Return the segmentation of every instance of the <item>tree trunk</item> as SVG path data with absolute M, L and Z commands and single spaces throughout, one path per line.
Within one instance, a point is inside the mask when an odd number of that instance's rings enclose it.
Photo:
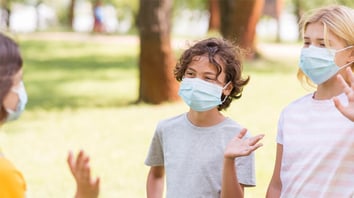
M 220 29 L 220 15 L 219 0 L 209 0 L 209 12 L 210 16 L 209 23 L 209 31 L 219 31 Z
M 280 43 L 281 41 L 281 30 L 280 32 L 281 28 L 280 19 L 282 13 L 284 2 L 283 0 L 275 0 L 275 10 L 276 14 L 277 28 L 276 42 Z
M 256 26 L 260 16 L 261 16 L 264 4 L 264 0 L 220 0 L 221 24 L 221 33 L 224 38 L 235 41 L 243 48 L 249 50 L 248 59 L 252 59 L 256 57 L 256 42 L 255 44 Z
M 74 29 L 73 24 L 74 26 L 73 22 L 74 23 L 75 12 L 75 8 L 76 0 L 71 0 L 69 6 L 69 11 L 68 15 L 69 15 L 68 19 L 69 25 L 72 30 Z
M 10 19 L 11 11 L 10 6 L 11 0 L 10 2 L 7 0 L 1 0 L 1 4 L 0 6 L 5 10 L 2 10 L 6 13 L 2 13 L 2 16 L 0 16 L 0 20 L 4 21 L 6 26 L 6 29 L 9 30 L 10 28 Z
M 302 4 L 300 0 L 293 0 L 294 9 L 294 13 L 296 16 L 298 24 L 299 23 L 302 15 L 303 13 L 303 8 Z M 298 39 L 298 41 L 301 41 L 302 40 L 302 36 L 303 35 L 299 34 Z M 299 32 L 301 32 L 300 26 L 299 28 Z
M 174 78 L 173 71 L 175 64 L 170 38 L 171 26 L 171 18 L 172 0 L 140 0 L 140 6 L 138 16 L 138 23 L 140 39 L 140 55 L 139 59 L 140 73 L 140 82 L 138 102 L 145 102 L 153 104 L 159 104 L 166 101 L 173 101 L 179 99 L 177 92 L 178 90 L 178 86 L 177 82 Z

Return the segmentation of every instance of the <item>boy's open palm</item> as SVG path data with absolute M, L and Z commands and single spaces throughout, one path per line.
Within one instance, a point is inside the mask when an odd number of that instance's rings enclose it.
M 227 145 L 224 153 L 224 157 L 227 158 L 233 159 L 237 157 L 246 156 L 248 155 L 255 150 L 263 145 L 263 144 L 258 142 L 265 136 L 263 134 L 259 135 L 246 139 L 242 139 L 248 131 L 246 129 L 242 129 L 240 133 L 233 138 Z
M 345 106 L 340 102 L 338 98 L 334 97 L 333 100 L 336 107 L 342 114 L 352 121 L 354 121 L 354 76 L 350 67 L 346 68 L 347 75 L 349 79 L 349 82 L 347 83 L 340 74 L 339 76 L 338 74 L 337 79 L 341 82 L 343 89 L 343 90 L 347 96 L 348 100 L 348 104 L 349 105 Z

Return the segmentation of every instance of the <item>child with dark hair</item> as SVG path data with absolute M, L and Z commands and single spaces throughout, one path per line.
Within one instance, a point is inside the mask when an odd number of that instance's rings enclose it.
M 241 98 L 243 87 L 248 83 L 249 78 L 242 78 L 241 49 L 226 40 L 217 38 L 210 38 L 198 42 L 185 51 L 181 56 L 174 71 L 176 79 L 181 82 L 179 91 L 179 95 L 190 108 L 188 112 L 162 121 L 158 124 L 145 162 L 150 168 L 147 180 L 147 197 L 163 197 L 164 179 L 166 174 L 166 197 L 209 197 L 213 198 L 220 197 L 243 197 L 244 187 L 255 186 L 255 179 L 254 156 L 252 152 L 263 145 L 259 142 L 264 135 L 252 137 L 241 125 L 229 118 L 224 116 L 220 111 L 228 108 L 233 99 Z

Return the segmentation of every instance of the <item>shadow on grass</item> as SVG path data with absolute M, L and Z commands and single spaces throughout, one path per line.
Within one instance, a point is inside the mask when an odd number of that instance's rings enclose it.
M 127 89 L 136 89 L 132 84 L 136 84 L 137 78 L 137 58 L 135 54 L 131 54 L 115 55 L 114 53 L 108 54 L 101 50 L 94 51 L 95 46 L 81 43 L 62 43 L 52 42 L 48 43 L 40 42 L 26 42 L 22 47 L 24 58 L 25 72 L 24 79 L 29 97 L 27 109 L 72 109 L 96 107 L 113 107 L 129 105 L 136 100 L 135 92 Z M 60 52 L 64 55 L 56 54 L 56 51 L 66 50 L 67 47 L 67 53 Z M 42 52 L 37 57 L 34 52 Z

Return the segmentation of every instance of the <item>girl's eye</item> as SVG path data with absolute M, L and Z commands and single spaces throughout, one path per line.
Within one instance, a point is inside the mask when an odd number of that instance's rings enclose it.
M 327 46 L 323 43 L 320 43 L 319 46 L 325 48 Z
M 310 44 L 310 42 L 304 42 L 304 46 L 309 46 Z

